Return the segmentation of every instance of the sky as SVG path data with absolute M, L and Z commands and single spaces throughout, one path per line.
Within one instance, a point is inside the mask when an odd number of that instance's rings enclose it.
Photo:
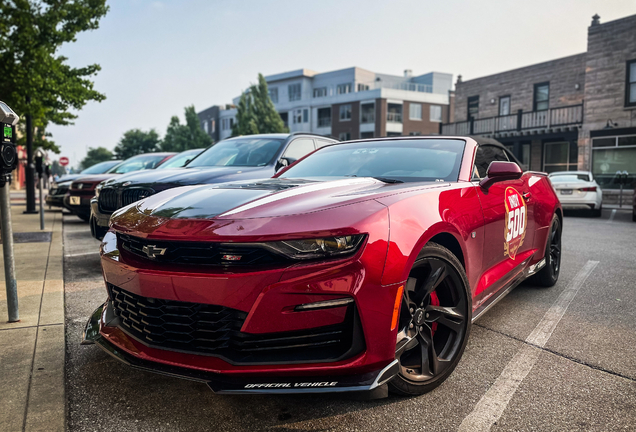
M 587 29 L 594 14 L 600 14 L 601 23 L 636 14 L 636 0 L 443 0 L 382 0 L 261 1 L 241 0 L 109 0 L 110 12 L 101 20 L 99 29 L 79 34 L 75 43 L 64 45 L 60 51 L 74 68 L 96 63 L 103 69 L 94 77 L 95 89 L 105 94 L 107 99 L 101 103 L 89 102 L 78 114 L 73 126 L 49 126 L 53 139 L 73 166 L 77 166 L 89 148 L 102 146 L 112 150 L 127 130 L 137 128 L 144 130 L 155 129 L 162 137 L 172 116 L 177 115 L 183 120 L 185 107 L 193 104 L 198 112 L 212 105 L 229 103 L 257 79 L 258 72 L 266 75 L 304 68 L 323 72 L 355 66 L 376 72 L 401 75 L 406 68 L 418 75 L 432 71 L 460 74 L 466 80 L 587 51 Z

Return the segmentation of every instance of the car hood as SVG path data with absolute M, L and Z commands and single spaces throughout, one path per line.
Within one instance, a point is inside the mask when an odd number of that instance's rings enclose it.
M 174 187 L 245 180 L 271 177 L 275 173 L 273 167 L 267 166 L 265 167 L 220 167 L 198 168 L 179 168 L 160 170 L 162 169 L 144 171 L 127 174 L 115 179 L 112 179 L 103 186 L 112 188 L 133 187 L 149 187 L 156 191 L 160 191 Z
M 95 175 L 91 175 L 87 176 L 79 177 L 72 181 L 76 181 L 80 180 L 87 183 L 92 182 L 99 182 L 104 181 L 120 175 L 118 174 L 99 174 Z
M 158 223 L 162 220 L 173 219 L 235 220 L 239 219 L 272 218 L 318 212 L 324 210 L 378 198 L 389 194 L 400 193 L 415 189 L 435 189 L 449 185 L 440 183 L 412 183 L 390 184 L 371 178 L 351 178 L 322 182 L 307 180 L 276 179 L 253 182 L 242 182 L 184 187 L 171 189 L 132 204 L 113 213 L 111 220 L 112 225 L 126 230 L 127 226 L 138 225 L 141 219 L 150 218 Z

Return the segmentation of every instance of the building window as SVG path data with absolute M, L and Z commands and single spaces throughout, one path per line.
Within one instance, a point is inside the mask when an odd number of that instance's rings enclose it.
M 294 124 L 298 124 L 302 123 L 302 109 L 297 109 L 293 111 L 293 122 Z
M 570 171 L 577 170 L 578 154 L 578 150 L 577 141 L 571 142 L 555 142 L 545 143 L 544 150 L 544 171 L 550 173 L 556 171 Z
M 342 94 L 351 93 L 352 89 L 352 87 L 351 83 L 346 83 L 344 84 L 339 84 L 337 87 L 337 94 Z
M 470 121 L 471 118 L 475 118 L 478 114 L 479 110 L 479 97 L 478 95 L 476 96 L 472 96 L 468 97 L 467 102 L 467 117 Z
M 209 121 L 205 120 L 203 122 L 203 130 L 207 133 L 209 133 L 208 126 L 208 122 Z
M 351 120 L 351 116 L 352 108 L 351 104 L 344 104 L 346 105 L 341 105 L 339 109 L 339 117 L 340 121 L 346 121 Z
M 318 127 L 330 127 L 331 125 L 331 108 L 321 108 L 317 110 L 318 120 Z
M 273 103 L 278 103 L 278 88 L 276 87 L 270 87 L 268 90 L 269 96 Z
M 533 107 L 534 111 L 541 111 L 549 109 L 549 83 L 544 83 L 534 84 L 534 100 Z
M 617 172 L 622 173 L 626 171 L 628 174 L 627 184 L 623 184 L 625 189 L 632 189 L 636 187 L 636 135 L 630 136 L 620 136 L 597 138 L 592 138 L 592 172 L 597 183 L 604 189 L 620 189 L 620 182 L 617 176 Z
M 511 99 L 510 96 L 503 96 L 499 98 L 499 116 L 505 116 L 510 115 L 510 103 Z
M 350 132 L 343 132 L 339 134 L 339 140 L 342 141 L 347 141 L 351 139 L 351 135 Z
M 359 92 L 364 91 L 368 91 L 369 89 L 369 85 L 360 83 L 357 86 L 357 91 Z
M 288 87 L 288 93 L 289 101 L 296 101 L 301 99 L 301 86 L 300 82 L 295 84 L 290 84 Z
M 422 120 L 422 105 L 420 104 L 410 103 L 409 106 L 409 119 L 412 120 Z
M 430 116 L 429 120 L 432 122 L 442 122 L 442 107 L 438 105 L 431 105 L 430 108 Z
M 309 110 L 307 109 L 303 109 L 303 123 L 308 123 L 309 119 Z
M 215 121 L 213 118 L 210 123 L 211 127 L 210 128 L 210 133 L 215 133 Z
M 402 123 L 402 104 L 387 103 L 387 122 L 400 123 Z
M 362 139 L 366 139 L 375 137 L 374 136 L 374 132 L 361 132 L 360 137 Z
M 626 93 L 626 106 L 636 106 L 636 60 L 632 60 L 627 63 L 627 70 Z
M 313 91 L 313 96 L 314 98 L 325 97 L 327 96 L 327 87 L 323 87 L 319 88 L 315 88 Z
M 365 123 L 366 124 L 375 122 L 375 106 L 374 102 L 369 104 L 362 104 L 361 107 L 361 123 Z

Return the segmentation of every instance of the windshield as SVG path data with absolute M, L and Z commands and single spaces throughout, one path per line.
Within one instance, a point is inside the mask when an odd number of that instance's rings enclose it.
M 162 169 L 179 168 L 184 166 L 193 159 L 205 149 L 195 149 L 191 150 L 185 151 L 176 155 L 164 163 L 160 165 L 157 169 Z
M 249 166 L 254 167 L 261 166 L 265 166 L 273 162 L 276 155 L 283 144 L 283 140 L 275 139 L 249 138 L 222 141 L 208 149 L 187 165 L 187 168 L 198 167 L 223 166 Z
M 81 170 L 81 174 L 100 174 L 104 173 L 122 161 L 116 160 L 114 161 L 107 161 L 96 164 L 82 171 Z
M 560 183 L 581 182 L 589 182 L 590 178 L 588 174 L 560 174 L 556 175 L 549 175 L 551 183 Z
M 141 155 L 132 157 L 111 169 L 107 173 L 121 174 L 146 169 L 154 169 L 162 160 L 166 158 L 166 154 L 150 154 L 148 155 Z
M 421 140 L 398 140 L 376 141 L 334 145 L 320 149 L 285 172 L 281 177 L 292 178 L 347 177 L 352 176 L 399 180 L 404 182 L 425 181 L 457 181 L 465 142 L 460 140 L 450 140 L 423 139 Z

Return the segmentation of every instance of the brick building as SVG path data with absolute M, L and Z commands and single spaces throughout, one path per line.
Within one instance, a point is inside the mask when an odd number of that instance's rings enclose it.
M 509 147 L 518 158 L 530 169 L 550 172 L 560 170 L 591 170 L 605 189 L 617 188 L 616 171 L 629 171 L 632 184 L 636 178 L 636 14 L 625 18 L 601 24 L 599 16 L 595 16 L 588 30 L 587 52 L 468 81 L 457 80 L 453 108 L 454 122 L 442 125 L 442 134 L 449 135 L 477 134 L 492 137 Z

